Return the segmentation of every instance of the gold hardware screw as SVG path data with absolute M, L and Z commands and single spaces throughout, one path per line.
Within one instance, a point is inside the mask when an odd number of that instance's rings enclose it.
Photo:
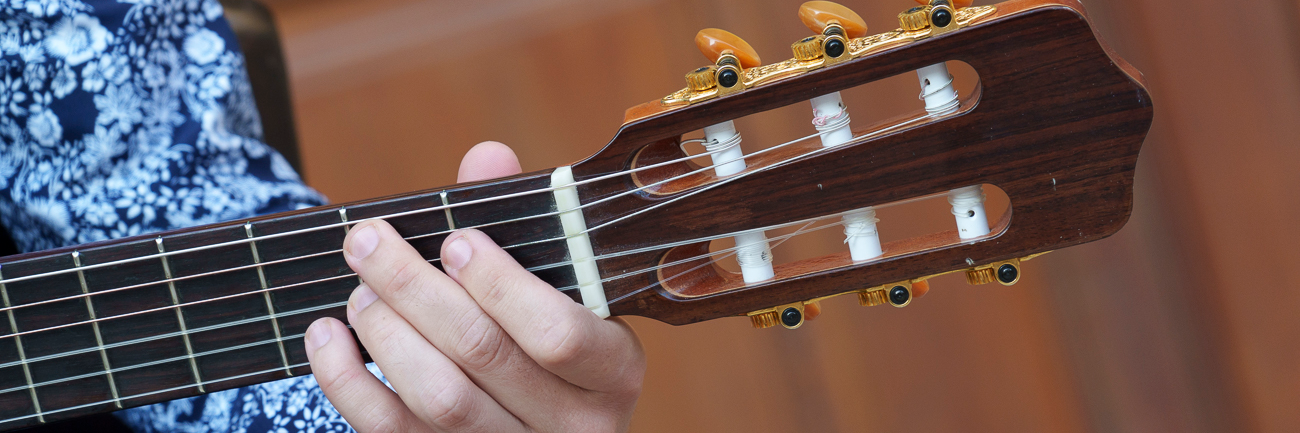
M 801 61 L 809 61 L 817 59 L 823 56 L 822 47 L 822 41 L 825 36 L 810 36 L 792 44 L 791 47 L 795 57 Z
M 858 295 L 860 305 L 865 306 L 873 306 L 885 304 L 887 301 L 886 291 L 882 290 L 873 290 L 871 291 L 867 291 L 859 292 Z
M 769 328 L 777 325 L 778 321 L 778 313 L 773 311 L 750 315 L 752 325 L 756 328 L 760 329 Z
M 986 268 L 982 269 L 970 269 L 966 271 L 967 282 L 972 285 L 979 285 L 988 284 L 996 281 L 996 276 L 995 269 L 991 268 Z
M 717 83 L 714 71 L 715 67 L 709 66 L 697 69 L 692 71 L 686 75 L 688 86 L 692 91 L 701 91 L 710 89 L 716 87 Z
M 929 13 L 929 8 L 925 6 L 917 6 L 900 13 L 898 17 L 903 30 L 910 31 L 915 31 L 922 30 L 930 26 L 928 17 Z

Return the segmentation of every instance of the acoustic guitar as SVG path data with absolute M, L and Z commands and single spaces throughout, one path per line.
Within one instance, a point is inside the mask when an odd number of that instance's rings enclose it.
M 899 14 L 900 29 L 869 35 L 860 17 L 840 5 L 812 1 L 799 12 L 811 35 L 792 44 L 792 59 L 763 65 L 748 43 L 722 30 L 708 29 L 696 41 L 712 63 L 687 73 L 685 88 L 628 110 L 623 125 L 602 150 L 570 166 L 394 196 L 0 258 L 0 429 L 14 429 L 312 373 L 301 340 L 308 325 L 322 315 L 345 319 L 345 302 L 359 281 L 340 254 L 343 237 L 356 222 L 384 218 L 435 266 L 443 239 L 455 229 L 476 228 L 491 236 L 529 270 L 599 316 L 634 315 L 679 325 L 726 317 L 747 316 L 755 326 L 797 328 L 828 296 L 853 295 L 864 305 L 907 306 L 913 290 L 938 274 L 964 273 L 971 284 L 1016 284 L 1027 259 L 1053 250 L 1102 239 L 1119 231 L 1131 213 L 1136 159 L 1152 121 L 1153 105 L 1140 73 L 1109 50 L 1095 33 L 1082 6 L 1076 0 L 1017 0 L 973 8 L 964 0 L 934 0 Z M 881 122 L 853 122 L 838 92 L 897 75 L 915 73 L 924 108 Z M 792 105 L 812 108 L 810 135 L 746 154 L 733 119 Z M 951 230 L 881 243 L 876 211 L 905 203 L 947 199 L 953 215 Z M 846 247 L 839 254 L 774 265 L 772 248 L 793 237 L 825 229 L 843 231 Z M 947 61 L 963 61 L 979 75 L 974 90 L 960 95 L 953 87 Z M 984 195 L 997 189 L 1009 199 L 1007 208 L 986 213 Z M 682 144 L 701 143 L 706 151 L 689 155 Z M 734 239 L 734 248 L 710 248 L 721 239 Z M 683 138 L 702 128 L 703 138 Z

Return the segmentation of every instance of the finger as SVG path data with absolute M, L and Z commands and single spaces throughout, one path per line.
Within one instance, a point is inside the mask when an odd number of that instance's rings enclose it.
M 458 182 L 471 182 L 513 175 L 522 172 L 520 164 L 512 149 L 501 143 L 493 141 L 481 142 L 469 150 L 462 160 L 458 174 Z
M 444 268 L 519 345 L 534 360 L 543 367 L 575 385 L 591 390 L 616 393 L 639 393 L 641 376 L 644 371 L 644 359 L 634 333 L 621 321 L 606 321 L 528 272 L 484 234 L 476 230 L 460 230 L 450 235 L 443 245 L 442 255 Z
M 474 432 L 525 431 L 521 422 L 499 405 L 477 386 L 453 363 L 427 341 L 363 282 L 353 293 L 348 303 L 348 317 L 360 339 L 393 386 L 397 394 L 419 419 L 439 431 L 469 431 Z
M 341 415 L 359 432 L 379 431 L 427 431 L 423 424 L 395 393 L 386 386 L 367 369 L 351 334 L 343 323 L 334 318 L 323 318 L 315 321 L 307 330 L 304 343 L 314 376 L 322 390 Z
M 345 242 L 345 258 L 372 290 L 409 323 L 434 347 L 454 363 L 480 387 L 518 417 L 530 425 L 560 429 L 558 413 L 580 411 L 584 392 L 535 363 L 459 284 L 428 263 L 385 222 L 362 223 L 350 232 Z M 547 405 L 536 405 L 543 400 Z

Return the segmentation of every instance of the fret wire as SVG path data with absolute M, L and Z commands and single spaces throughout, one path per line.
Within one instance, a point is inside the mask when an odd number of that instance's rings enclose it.
M 122 406 L 111 367 L 104 344 L 99 325 L 93 305 L 92 301 L 90 296 L 85 296 L 85 303 L 89 316 L 92 321 L 92 327 L 99 350 L 104 369 L 114 401 L 115 406 L 121 410 Z M 82 294 L 90 294 L 80 259 L 80 254 L 77 250 L 71 254 L 77 272 L 77 276 L 81 286 Z
M 356 276 L 356 272 L 331 277 L 246 292 L 238 293 L 200 301 L 196 301 L 177 305 L 178 306 L 188 306 L 234 298 L 235 297 L 267 292 L 276 290 L 341 279 Z M 593 257 L 592 260 L 599 260 L 663 248 L 734 236 L 733 234 L 724 234 L 639 249 L 613 253 Z M 1 336 L 0 340 L 12 336 L 18 336 L 84 324 L 89 322 L 83 321 Z M 782 224 L 763 227 L 762 230 L 768 230 L 841 215 L 848 212 L 813 218 Z M 152 309 L 96 319 L 100 321 L 126 317 L 158 311 L 173 307 L 161 307 Z M 891 206 L 919 201 L 945 194 L 943 192 L 892 203 L 880 207 Z M 563 291 L 575 288 L 575 285 L 556 290 Z M 426 261 L 431 262 L 440 260 L 435 258 Z M 530 272 L 538 267 L 527 268 Z M 658 268 L 652 268 L 640 271 L 654 270 Z
M 168 286 L 172 302 L 177 318 L 182 339 L 189 358 L 189 362 L 195 382 L 200 392 L 206 392 L 203 386 L 200 372 L 197 366 L 191 341 L 182 309 L 179 305 L 180 303 L 178 294 L 167 257 L 164 256 L 160 258 Z M 162 237 L 160 236 L 155 239 L 157 248 L 160 253 L 165 251 Z
M 182 335 L 192 334 L 251 323 L 269 318 L 269 316 L 258 316 L 189 330 L 183 333 L 169 333 L 106 345 L 105 348 L 114 348 Z M 633 275 L 677 265 L 736 250 L 736 246 L 671 262 L 602 279 L 603 283 Z M 28 362 L 37 362 L 94 351 L 94 347 L 29 359 Z M 300 314 L 346 305 L 345 301 L 340 303 L 330 304 L 302 309 L 279 314 L 278 317 Z M 842 225 L 842 222 L 835 222 L 807 230 L 800 230 L 793 233 L 772 238 L 770 240 L 782 240 L 802 234 L 827 228 Z M 791 226 L 821 219 L 831 219 L 843 214 L 831 215 L 761 228 L 767 230 Z M 708 238 L 704 238 L 667 245 L 666 247 L 685 245 L 701 241 L 730 237 L 735 234 L 727 234 Z M 324 279 L 298 283 L 306 284 L 348 277 L 355 274 L 349 274 Z M 562 291 L 576 289 L 577 285 L 556 289 Z M 15 363 L 0 364 L 0 368 L 6 368 L 15 365 Z M 107 320 L 119 317 L 114 315 L 100 320 Z M 635 250 L 625 254 L 632 254 L 645 251 Z M 599 259 L 611 257 L 613 255 L 596 257 Z M 199 303 L 208 301 L 195 301 Z
M 455 230 L 456 226 L 452 214 L 449 201 L 447 192 L 443 191 L 440 195 L 441 200 L 443 207 L 444 205 L 445 216 L 450 230 Z
M 294 376 L 288 367 L 289 363 L 281 334 L 280 326 L 277 319 L 268 285 L 263 268 L 260 264 L 261 262 L 256 242 L 253 233 L 253 226 L 251 222 L 246 222 L 244 227 L 249 241 L 249 245 L 256 267 L 267 308 L 274 331 L 283 363 L 284 363 L 286 372 L 289 376 Z
M 330 281 L 357 275 L 354 273 L 332 277 L 280 286 L 272 288 L 256 290 L 217 297 L 203 300 L 184 303 L 172 306 L 160 307 L 86 321 L 77 322 L 54 326 L 12 334 L 0 336 L 0 339 L 16 336 L 26 335 L 34 333 L 65 328 L 94 322 L 128 317 L 171 309 L 177 307 L 189 306 L 235 298 L 236 297 L 263 293 L 268 291 L 301 286 L 321 282 Z
M 203 384 L 211 384 L 239 379 L 273 372 L 281 370 L 281 366 L 273 369 L 259 371 L 207 381 Z M 186 385 L 175 387 L 127 396 L 122 399 L 129 399 L 145 397 L 183 389 L 191 387 L 193 385 Z M 53 414 L 90 407 L 108 402 L 110 401 L 99 401 L 45 412 L 45 414 Z M 0 420 L 0 423 L 18 421 L 34 417 L 39 415 L 27 415 Z M 290 368 L 296 368 L 311 365 L 308 362 L 291 365 Z
M 112 372 L 126 371 L 174 361 L 226 352 L 274 342 L 281 343 L 286 338 L 300 338 L 305 334 L 297 334 L 292 336 L 271 340 L 267 340 L 218 349 L 187 356 L 176 357 L 113 369 Z M 838 221 L 809 229 L 807 228 L 820 219 L 827 219 L 836 217 L 832 215 L 814 219 L 810 219 L 771 227 L 776 228 L 808 222 L 802 227 L 793 233 L 773 238 L 770 240 L 779 240 L 778 246 L 786 240 L 798 235 L 842 225 L 843 223 Z M 638 271 L 638 273 L 691 262 L 704 257 L 714 256 L 732 251 L 736 249 L 735 247 L 707 253 Z M 16 391 L 27 388 L 65 382 L 98 375 L 100 373 L 91 373 L 78 376 L 63 378 L 45 382 L 28 387 L 17 387 L 4 390 L 0 390 L 0 394 Z M 194 330 L 195 333 L 255 322 L 268 317 L 267 316 L 220 324 Z M 280 316 L 286 316 L 296 314 L 302 314 L 346 305 L 347 301 L 338 302 L 289 312 Z M 114 347 L 127 345 L 157 339 L 152 337 L 144 339 L 115 344 Z M 69 355 L 65 354 L 47 356 L 32 361 L 56 358 Z M 601 280 L 608 281 L 628 276 L 625 274 Z M 723 257 L 709 261 L 713 263 L 720 259 L 733 255 L 726 253 Z M 176 335 L 172 334 L 158 337 L 167 337 Z M 280 368 L 265 371 L 274 371 Z
M 476 202 L 481 202 L 492 201 L 525 195 L 531 193 L 543 192 L 545 190 L 537 190 L 539 191 L 517 193 L 505 195 L 488 199 L 483 199 L 470 201 L 463 203 L 458 203 L 457 206 L 462 206 L 472 204 Z M 4 289 L 4 283 L 20 281 L 37 278 L 48 275 L 52 275 L 66 273 L 66 271 L 63 271 L 57 272 L 29 276 L 12 279 L 5 279 L 0 275 L 0 289 Z M 346 231 L 347 221 L 339 224 L 334 224 L 307 229 L 291 232 L 287 232 L 276 235 L 264 237 L 267 238 L 280 237 L 299 232 L 307 232 L 338 226 L 344 226 Z M 193 251 L 198 251 L 224 246 L 223 244 L 217 244 L 181 250 L 170 253 L 160 252 L 156 257 L 165 257 L 171 254 L 176 254 Z M 588 230 L 584 231 L 583 234 L 588 233 L 597 229 L 608 225 L 637 215 L 645 212 L 645 210 L 630 214 L 619 218 Z M 130 259 L 122 260 L 95 265 L 97 267 L 109 266 L 115 264 L 132 262 L 149 258 L 147 257 L 141 257 Z M 200 382 L 200 386 L 203 383 L 212 383 L 227 380 L 232 380 L 241 377 L 246 377 L 252 375 L 260 374 L 265 372 L 257 372 L 244 375 L 235 376 L 230 378 L 221 379 L 205 382 Z M 735 179 L 728 179 L 728 180 L 714 184 L 688 194 L 687 196 L 707 190 L 711 189 L 726 183 Z M 424 209 L 420 210 L 410 211 L 384 216 L 389 217 L 407 215 L 419 213 L 424 211 L 435 210 L 433 209 Z M 812 154 L 818 153 L 816 150 L 807 154 L 797 156 L 786 161 L 773 165 L 774 166 L 796 159 L 805 157 Z M 127 397 L 130 398 L 155 394 L 159 392 L 166 392 L 166 390 Z M 12 310 L 13 306 L 7 304 L 5 307 L 12 317 Z M 524 245 L 533 244 L 541 242 L 547 242 L 552 240 L 544 240 L 522 244 Z M 38 414 L 13 419 L 23 419 L 42 415 Z M 68 408 L 45 413 L 51 413 L 74 409 L 75 408 Z M 374 217 L 362 220 L 363 221 L 367 221 L 373 219 L 381 219 L 385 217 Z M 584 182 L 577 182 L 577 183 L 561 186 L 564 187 L 568 187 L 579 184 Z M 309 365 L 309 363 L 302 363 L 294 366 L 294 367 L 299 366 Z M 16 333 L 14 334 L 16 340 L 19 339 L 20 333 Z M 188 387 L 189 385 L 185 386 L 173 389 L 182 389 Z M 669 201 L 674 201 L 686 197 L 684 196 Z M 80 407 L 85 407 L 99 403 L 92 403 L 94 404 L 79 406 Z M 279 370 L 279 368 L 268 370 L 266 372 Z M 589 179 L 587 182 L 595 181 L 597 179 Z M 541 216 L 534 216 L 526 219 L 536 218 Z M 553 187 L 548 190 L 553 190 L 558 188 Z M 744 175 L 752 174 L 753 172 L 749 173 L 744 173 Z M 652 206 L 649 210 L 659 206 Z M 772 150 L 776 148 L 774 148 L 764 149 L 767 150 Z M 564 238 L 558 238 L 553 240 L 566 239 Z M 648 166 L 643 168 L 644 169 L 652 167 Z M 33 332 L 37 332 L 35 331 L 28 331 L 28 333 Z M 32 388 L 33 394 L 34 397 L 34 388 Z M 698 157 L 700 154 L 692 157 Z M 794 142 L 786 143 L 787 145 Z M 660 163 L 665 165 L 668 163 Z M 95 321 L 99 319 L 91 319 Z M 48 328 L 51 329 L 58 329 L 56 328 Z M 761 171 L 762 170 L 758 170 L 754 172 Z M 737 177 L 743 177 L 743 175 Z M 806 137 L 811 138 L 812 136 Z M 802 139 L 796 141 L 801 141 Z M 7 298 L 7 293 L 5 297 Z
M 277 343 L 277 339 L 270 339 L 207 351 L 198 353 L 193 356 L 198 357 L 212 355 L 249 348 L 266 344 Z M 114 368 L 111 372 L 115 373 L 154 366 L 184 360 L 189 356 L 178 356 L 175 357 L 122 367 Z M 34 384 L 33 387 L 47 386 L 96 376 L 102 373 L 95 372 L 51 380 Z M 0 395 L 11 392 L 21 391 L 29 386 L 20 386 L 7 389 L 0 390 Z M 306 333 L 287 336 L 284 339 L 295 339 L 304 337 Z M 346 301 L 330 305 L 332 307 L 346 305 Z M 186 384 L 186 388 L 191 386 Z
M 15 341 L 19 358 L 24 374 L 36 414 L 39 423 L 45 423 L 44 416 L 38 399 L 29 364 L 26 357 L 21 337 L 16 336 Z M 0 282 L 0 296 L 3 300 L 5 307 L 10 307 L 10 302 L 5 283 Z M 12 332 L 16 333 L 19 332 L 14 313 L 11 309 L 7 313 Z M 0 274 L 0 281 L 4 280 L 2 274 Z
M 188 330 L 188 334 L 194 334 L 252 323 L 267 319 L 267 316 L 258 316 Z M 122 342 L 107 344 L 106 348 L 112 348 L 123 347 L 183 335 L 179 332 L 171 332 Z M 85 348 L 56 354 L 46 355 L 41 357 L 26 359 L 27 364 L 34 363 L 92 352 L 97 348 Z M 280 314 L 280 317 L 309 313 L 339 306 L 346 305 L 346 301 L 340 303 L 328 304 L 296 310 Z M 0 364 L 0 369 L 18 365 L 17 361 L 8 363 Z
M 348 218 L 346 210 L 347 208 L 343 207 L 339 209 L 340 218 L 343 223 L 348 223 Z M 350 226 L 345 225 L 343 226 L 345 237 L 350 233 Z M 364 284 L 364 280 L 357 274 L 358 284 Z M 342 252 L 342 249 L 336 251 Z
M 636 215 L 643 212 L 638 212 L 617 219 L 588 230 L 582 233 L 587 233 L 594 230 Z M 778 166 L 787 162 L 814 154 L 825 149 L 820 149 L 803 155 L 799 155 L 773 165 L 774 166 Z M 774 150 L 777 148 L 810 138 L 820 134 L 816 134 L 796 140 L 774 147 L 763 150 L 755 154 L 767 151 Z M 734 178 L 715 184 L 709 185 L 688 195 L 692 195 L 696 193 L 711 189 L 722 184 L 728 183 L 730 181 L 734 180 Z M 304 284 L 308 284 L 322 281 L 326 281 L 339 278 L 339 277 L 328 278 L 314 281 L 289 285 L 281 288 L 285 288 L 297 286 Z M 514 245 L 515 247 L 519 246 L 528 245 L 555 240 L 566 239 L 562 237 L 560 238 L 537 241 Z M 313 229 L 302 230 L 298 232 L 306 232 L 328 227 L 338 226 L 341 224 L 333 224 L 328 226 L 317 227 Z M 182 250 L 170 253 L 173 254 L 195 250 L 196 249 L 191 249 L 187 250 Z M 19 279 L 6 280 L 0 277 L 0 283 L 7 281 L 19 281 Z M 464 205 L 471 204 L 478 201 L 469 201 L 471 202 L 459 203 L 456 205 Z M 115 316 L 112 318 L 121 317 L 142 313 L 145 312 L 139 312 L 126 315 Z M 157 256 L 164 257 L 169 254 L 165 253 L 161 253 Z M 245 294 L 252 294 L 250 293 L 231 295 L 231 297 L 236 296 L 241 296 Z M 753 174 L 754 172 L 741 174 L 743 175 L 736 178 L 742 177 L 745 175 Z M 382 217 L 374 217 L 376 218 L 365 219 L 361 221 L 367 221 L 371 219 L 377 219 Z M 41 329 L 43 330 L 56 329 L 60 327 L 53 327 L 51 328 Z M 40 331 L 42 330 L 36 330 L 34 331 L 28 331 L 24 333 L 31 333 Z M 345 228 L 346 231 L 347 222 L 341 223 Z M 294 233 L 292 232 L 287 232 L 279 235 L 284 235 Z M 221 244 L 207 246 L 207 248 L 218 246 Z M 419 212 L 408 212 L 402 214 L 410 214 L 417 213 Z M 506 198 L 511 195 L 497 197 L 499 198 Z M 670 201 L 674 201 L 685 197 L 680 197 Z M 340 209 L 341 213 L 345 216 L 344 210 Z M 266 236 L 265 238 L 277 237 L 275 236 Z M 209 301 L 213 301 L 221 299 L 217 298 L 218 299 L 206 300 Z M 19 334 L 14 334 L 16 339 Z M 757 171 L 768 169 L 767 167 Z M 341 277 L 350 276 L 355 274 L 342 276 Z M 523 195 L 521 194 L 515 194 L 514 196 Z M 508 248 L 513 246 L 502 247 L 504 248 Z M 564 187 L 572 186 L 570 185 L 565 185 Z M 26 279 L 31 277 L 22 277 Z M 127 260 L 131 262 L 135 260 Z M 649 166 L 645 167 L 649 169 Z M 528 217 L 523 219 L 529 219 Z M 272 288 L 267 290 L 273 290 Z M 6 308 L 12 308 L 11 306 Z
M 725 149 L 712 151 L 595 177 L 560 186 L 553 186 L 532 190 L 506 194 L 447 205 L 399 212 L 355 221 L 357 223 L 412 215 L 444 209 L 485 203 L 536 194 L 551 192 L 562 189 L 614 178 L 646 170 L 678 163 L 724 151 Z M 200 246 L 148 256 L 125 259 L 88 266 L 87 270 L 133 262 L 168 255 L 172 255 L 237 245 L 246 241 L 240 240 Z M 289 236 L 353 224 L 348 221 L 262 236 L 258 239 L 268 239 Z M 67 269 L 9 279 L 0 279 L 3 284 L 68 273 Z M 821 135 L 817 133 L 797 139 L 753 153 L 747 156 L 754 156 Z M 619 194 L 629 194 L 659 183 L 655 183 Z M 692 172 L 662 181 L 664 182 L 679 179 L 696 172 Z M 535 217 L 558 215 L 558 211 L 548 214 Z M 585 205 L 576 208 L 582 209 Z M 725 161 L 720 164 L 732 162 Z M 475 228 L 485 225 L 470 227 Z

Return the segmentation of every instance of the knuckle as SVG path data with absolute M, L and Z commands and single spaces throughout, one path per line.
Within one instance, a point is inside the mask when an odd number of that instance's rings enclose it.
M 468 369 L 480 372 L 490 371 L 504 364 L 509 358 L 508 350 L 510 346 L 502 329 L 485 314 L 476 312 L 475 316 L 457 341 L 455 348 L 463 366 Z
M 428 421 L 438 428 L 446 430 L 455 430 L 465 426 L 473 420 L 473 403 L 472 394 L 465 381 L 458 380 L 447 384 L 439 389 L 429 398 L 425 398 L 424 413 Z
M 489 309 L 501 304 L 507 297 L 510 290 L 518 284 L 517 280 L 505 272 L 496 267 L 492 267 L 485 270 L 484 275 L 482 274 L 484 290 L 477 299 L 480 304 Z
M 424 269 L 419 262 L 404 260 L 395 267 L 393 272 L 385 285 L 385 290 L 396 299 L 408 299 L 420 288 L 423 281 Z
M 362 378 L 356 369 L 346 369 L 336 374 L 317 374 L 316 378 L 321 388 L 330 392 L 345 393 L 352 389 L 358 389 L 361 387 L 355 385 Z M 367 370 L 366 374 L 369 374 Z
M 588 339 L 582 327 L 578 325 L 573 318 L 566 316 L 560 316 L 553 321 L 551 325 L 547 327 L 538 341 L 537 352 L 534 357 L 539 363 L 549 368 L 568 367 L 580 361 Z

